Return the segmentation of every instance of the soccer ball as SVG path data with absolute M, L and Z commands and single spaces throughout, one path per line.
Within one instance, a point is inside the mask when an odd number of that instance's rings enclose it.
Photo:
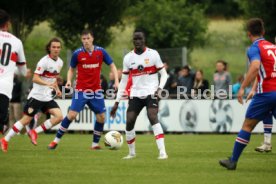
M 109 149 L 113 149 L 117 150 L 118 149 L 122 146 L 123 142 L 123 136 L 117 131 L 109 131 L 109 132 L 105 134 L 105 146 L 109 148 Z

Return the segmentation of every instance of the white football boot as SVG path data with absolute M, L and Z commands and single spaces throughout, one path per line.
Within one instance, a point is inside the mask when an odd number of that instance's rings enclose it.
M 163 160 L 168 159 L 168 155 L 166 153 L 164 154 L 159 154 L 159 157 L 156 159 L 160 160 Z
M 271 152 L 272 150 L 272 145 L 267 143 L 264 143 L 260 146 L 255 148 L 255 151 L 260 152 Z
M 128 154 L 128 155 L 122 158 L 122 159 L 127 160 L 132 159 L 136 157 L 136 154 Z

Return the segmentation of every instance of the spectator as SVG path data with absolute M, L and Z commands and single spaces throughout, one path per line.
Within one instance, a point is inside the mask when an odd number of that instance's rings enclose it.
M 108 89 L 114 89 L 115 78 L 113 73 L 111 72 L 110 71 L 109 76 Z
M 178 79 L 177 86 L 181 86 L 186 87 L 186 92 L 187 94 L 191 94 L 191 89 L 193 88 L 194 80 L 194 74 L 191 73 L 191 70 L 189 66 L 187 65 L 185 66 L 181 69 L 179 75 L 181 76 Z
M 213 81 L 215 93 L 216 95 L 219 89 L 220 90 L 220 94 L 219 92 L 220 96 L 222 93 L 221 91 L 224 91 L 224 94 L 227 95 L 229 94 L 229 87 L 231 84 L 231 77 L 228 71 L 228 65 L 225 61 L 221 60 L 218 60 L 216 64 L 216 71 L 213 76 Z
M 20 119 L 22 115 L 21 97 L 22 91 L 22 82 L 19 80 L 17 75 L 14 75 L 13 88 L 12 93 L 12 97 L 10 101 L 9 108 L 9 126 L 11 127 L 12 124 Z
M 104 94 L 106 94 L 106 90 L 108 89 L 108 83 L 105 77 L 103 77 L 105 76 L 101 74 L 100 77 L 101 86 Z
M 235 97 L 237 95 L 242 83 L 244 79 L 243 75 L 239 75 L 237 79 L 237 81 L 234 85 L 233 83 L 232 89 L 232 93 Z
M 179 73 L 181 69 L 180 67 L 175 67 L 174 70 L 173 74 L 170 77 L 167 81 L 167 83 L 169 79 L 170 81 L 169 83 L 171 84 L 168 86 L 170 97 L 171 98 L 175 98 L 177 93 L 177 82 L 179 77 Z
M 203 71 L 201 70 L 197 70 L 195 74 L 195 78 L 193 86 L 192 93 L 194 95 L 203 94 L 207 94 L 205 93 L 203 92 L 209 88 L 209 84 L 208 80 L 204 79 Z

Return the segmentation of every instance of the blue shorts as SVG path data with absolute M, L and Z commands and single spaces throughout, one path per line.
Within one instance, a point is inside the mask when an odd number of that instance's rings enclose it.
M 273 116 L 276 117 L 276 92 L 266 92 L 268 93 L 255 94 L 247 110 L 246 114 L 246 118 L 251 119 L 263 120 L 272 115 L 270 114 L 271 112 Z
M 72 104 L 71 102 L 70 110 L 74 111 L 79 112 L 83 110 L 85 105 L 87 104 L 91 111 L 92 111 L 96 114 L 100 114 L 106 111 L 104 100 L 104 96 L 103 94 L 98 92 L 98 93 L 93 94 L 93 93 L 75 92 L 74 93 L 72 99 Z

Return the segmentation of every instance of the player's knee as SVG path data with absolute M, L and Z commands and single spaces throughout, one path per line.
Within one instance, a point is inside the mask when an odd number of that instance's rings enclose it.
M 77 118 L 75 117 L 79 114 L 77 112 L 73 111 L 69 111 L 67 115 L 67 118 L 72 121 Z
M 100 123 L 104 123 L 105 121 L 105 114 L 103 113 L 101 114 L 97 114 L 96 117 L 96 121 Z
M 157 114 L 148 113 L 148 118 L 150 122 L 151 125 L 154 125 L 158 123 L 158 119 Z
M 255 127 L 258 123 L 260 121 L 253 119 L 246 119 L 244 122 L 242 129 L 248 132 L 252 132 Z

